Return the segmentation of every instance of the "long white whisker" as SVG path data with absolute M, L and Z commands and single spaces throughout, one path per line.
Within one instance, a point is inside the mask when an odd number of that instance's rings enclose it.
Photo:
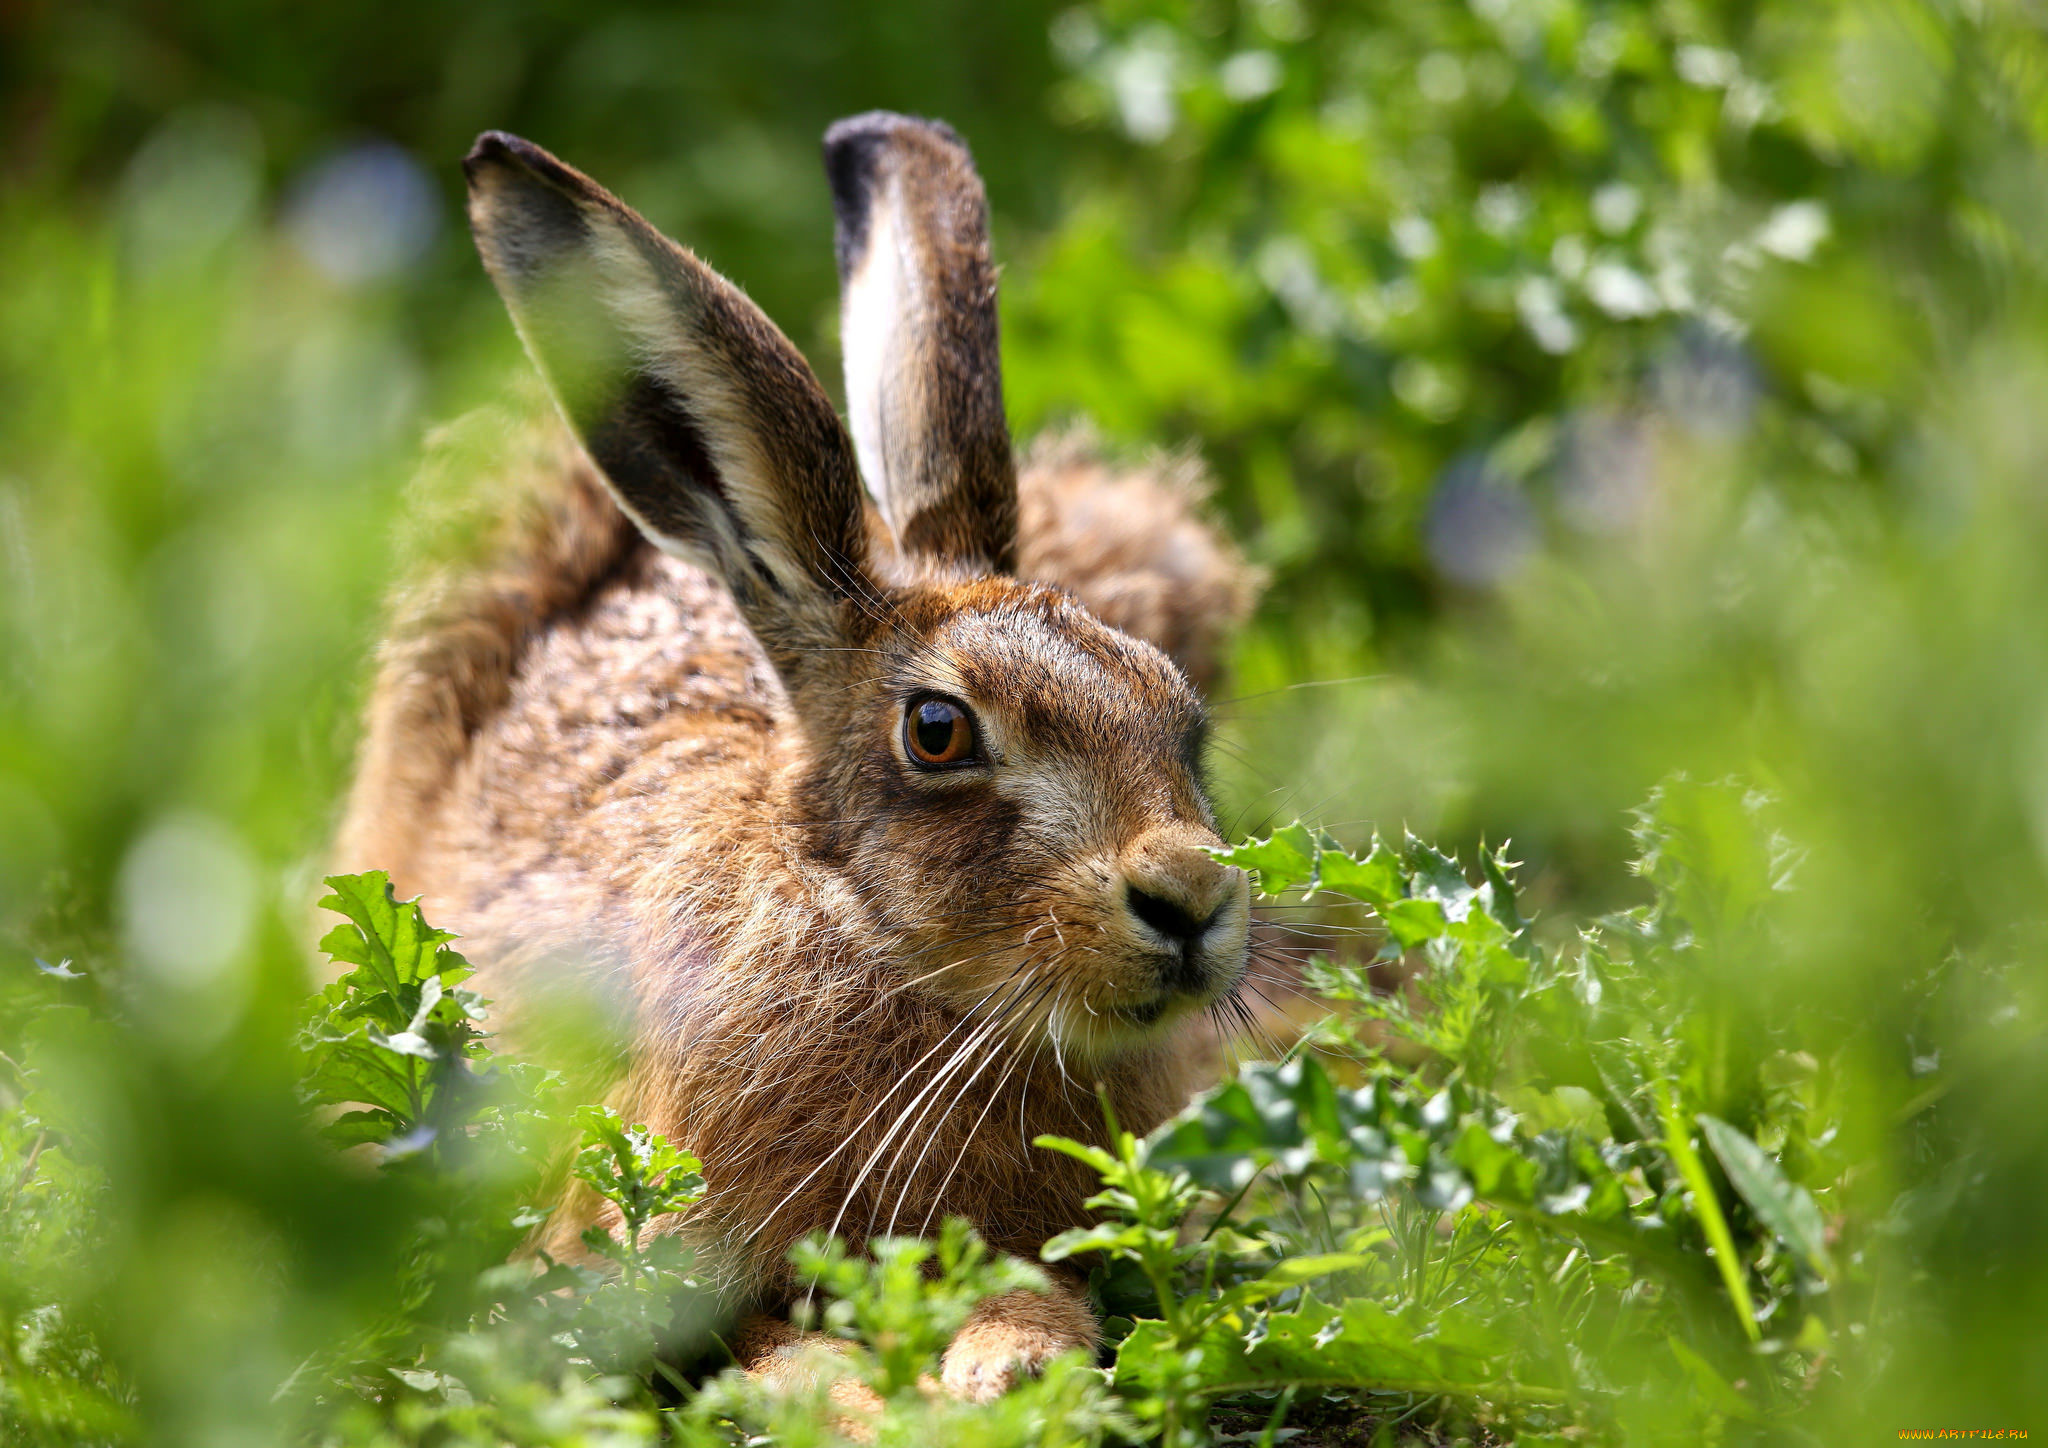
M 905 1177 L 884 1235 L 893 1235 L 895 1223 L 923 1162 L 937 1139 L 937 1122 L 942 1122 L 966 1096 L 979 1076 L 997 1059 L 1006 1043 L 999 1038 L 990 1037 L 991 1047 L 982 1061 L 953 1094 L 951 1103 L 939 1116 L 921 1151 Z M 1022 1011 L 1027 1019 L 1030 1012 L 1053 986 L 1048 982 Z M 1015 1058 L 1013 1054 L 1011 1063 L 1014 1067 Z M 906 1145 L 910 1137 L 906 1135 L 905 1139 Z
M 785 1195 L 756 1228 L 749 1242 L 758 1240 L 775 1217 L 812 1180 L 857 1139 L 859 1133 L 886 1105 L 889 1099 L 911 1079 L 911 1073 L 945 1046 L 950 1039 L 974 1019 L 971 1011 L 911 1065 L 834 1149 Z M 977 1005 L 977 1009 L 998 992 L 993 989 Z
M 1015 1019 L 1021 1005 L 1024 985 L 1020 985 L 1019 991 L 1003 1005 L 994 1019 L 970 1041 L 966 1042 L 934 1077 L 930 1088 L 940 1088 L 984 1045 L 995 1043 L 995 1049 L 991 1050 L 983 1066 L 993 1059 L 1000 1048 L 1002 1029 Z M 914 1121 L 899 1118 L 898 1128 L 906 1127 L 889 1162 L 883 1169 L 878 1179 L 883 1185 L 895 1174 L 896 1167 L 916 1136 L 918 1128 L 937 1106 L 942 1097 L 933 1089 L 929 1100 Z M 879 1202 L 874 1213 L 870 1215 L 869 1234 L 873 1234 L 874 1218 L 879 1212 Z M 916 1108 L 914 1103 L 905 1109 L 905 1118 Z M 912 1179 L 917 1168 L 913 1167 Z M 944 1112 L 938 1119 L 944 1120 Z M 1039 997 L 1034 997 L 1033 1005 Z M 926 1150 L 930 1149 L 928 1140 Z M 892 1128 L 891 1136 L 896 1129 Z
M 902 1110 L 879 1144 L 857 1171 L 827 1233 L 828 1237 L 836 1235 L 853 1198 L 869 1172 L 907 1122 L 921 1101 L 943 1082 L 968 1051 L 988 1032 L 1000 1024 L 1008 1008 L 1020 995 L 1025 983 L 1020 983 L 990 1021 L 982 1023 L 956 1051 L 950 1059 Z M 963 1018 L 963 1025 L 973 1016 Z
M 1021 1058 L 1013 1054 L 1003 1074 L 991 1089 L 987 1101 L 971 1127 L 955 1160 L 933 1194 L 931 1204 L 918 1229 L 918 1237 L 925 1236 L 944 1199 L 946 1190 L 964 1162 L 976 1135 L 1019 1065 Z
M 1030 1085 L 1046 1041 L 1045 1035 L 1041 1033 L 1033 1049 L 1019 1092 L 1018 1135 L 1020 1146 L 1019 1163 L 1028 1167 L 1030 1143 L 1025 1134 L 1027 1129 L 1025 1121 Z

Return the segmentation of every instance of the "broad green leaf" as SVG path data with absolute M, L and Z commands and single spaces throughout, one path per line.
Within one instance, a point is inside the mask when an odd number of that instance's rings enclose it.
M 1824 1222 L 1811 1194 L 1785 1176 L 1777 1161 L 1740 1130 L 1707 1113 L 1696 1117 L 1709 1144 L 1733 1186 L 1756 1215 L 1813 1273 L 1827 1281 L 1834 1277 L 1834 1266 L 1826 1246 Z

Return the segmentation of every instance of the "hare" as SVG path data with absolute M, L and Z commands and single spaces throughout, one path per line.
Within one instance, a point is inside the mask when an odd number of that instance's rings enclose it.
M 842 291 L 848 429 L 798 351 L 743 294 L 592 181 L 521 138 L 485 133 L 465 162 L 475 243 L 563 419 L 512 430 L 494 489 L 505 523 L 492 549 L 407 594 L 385 645 L 339 851 L 348 867 L 379 867 L 465 937 L 465 951 L 513 1012 L 542 971 L 572 970 L 627 1004 L 633 1045 L 616 1104 L 703 1157 L 709 1194 L 678 1221 L 735 1312 L 772 1313 L 796 1291 L 786 1253 L 807 1232 L 920 1232 L 957 1213 L 997 1248 L 1032 1258 L 1049 1235 L 1088 1219 L 1089 1172 L 1028 1142 L 1042 1131 L 1100 1140 L 1099 1082 L 1125 1125 L 1144 1131 L 1182 1105 L 1207 1054 L 1190 1039 L 1243 978 L 1249 918 L 1246 876 L 1208 854 L 1219 842 L 1203 782 L 1204 702 L 1222 639 L 1249 608 L 1256 581 L 1238 553 L 1201 522 L 1182 480 L 1110 471 L 1069 441 L 1016 463 L 1004 418 L 985 195 L 963 142 L 945 125 L 876 112 L 837 123 L 825 137 Z M 944 1355 L 945 1386 L 980 1400 L 1097 1333 L 1079 1280 L 1056 1274 L 1052 1291 L 986 1301 Z M 758 1317 L 740 1352 L 769 1375 L 793 1362 L 794 1330 Z M 571 1200 L 551 1242 L 570 1249 L 596 1203 Z

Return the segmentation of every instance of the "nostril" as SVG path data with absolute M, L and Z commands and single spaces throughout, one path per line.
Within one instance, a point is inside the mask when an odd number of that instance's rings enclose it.
M 1186 941 L 1197 939 L 1213 924 L 1222 911 L 1221 905 L 1205 919 L 1199 919 L 1182 903 L 1129 885 L 1127 889 L 1127 906 L 1140 921 L 1169 938 Z

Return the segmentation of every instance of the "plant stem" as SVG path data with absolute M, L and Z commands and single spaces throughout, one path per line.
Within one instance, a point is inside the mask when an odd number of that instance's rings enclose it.
M 1745 1333 L 1751 1342 L 1759 1341 L 1761 1334 L 1739 1256 L 1704 1164 L 1692 1144 L 1687 1124 L 1680 1112 L 1675 1089 L 1664 1089 L 1657 1093 L 1665 1128 L 1665 1145 L 1692 1194 L 1696 1214 L 1713 1251 L 1715 1263 L 1728 1290 Z

